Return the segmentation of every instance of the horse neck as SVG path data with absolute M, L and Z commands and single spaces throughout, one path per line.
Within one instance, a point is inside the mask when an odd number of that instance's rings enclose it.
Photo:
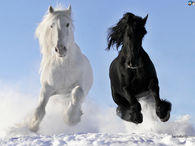
M 78 57 L 80 57 L 77 55 L 81 54 L 81 50 L 80 49 L 76 43 L 77 42 L 72 42 L 72 44 L 70 48 L 69 54 L 67 55 L 71 56 L 69 58 L 70 60 L 74 60 Z

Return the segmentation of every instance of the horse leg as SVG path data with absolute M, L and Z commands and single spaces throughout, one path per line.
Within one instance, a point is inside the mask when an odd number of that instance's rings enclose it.
M 135 124 L 142 123 L 143 121 L 143 117 L 141 111 L 141 104 L 140 104 L 135 96 L 128 87 L 124 87 L 123 90 L 126 95 L 127 99 L 126 97 L 127 101 L 129 99 L 130 106 L 130 110 L 131 118 L 132 122 L 137 123 Z
M 35 110 L 34 114 L 30 122 L 29 128 L 30 130 L 35 132 L 38 131 L 40 122 L 41 122 L 45 114 L 45 109 L 46 105 L 48 102 L 49 98 L 53 95 L 54 95 L 55 92 L 48 86 L 43 86 L 40 93 L 39 103 L 36 109 Z
M 169 120 L 170 116 L 171 107 L 171 103 L 165 100 L 161 100 L 159 95 L 159 91 L 158 80 L 156 79 L 152 79 L 150 82 L 149 86 L 149 90 L 150 90 L 155 100 L 156 106 L 156 113 L 158 117 L 159 117 L 162 122 L 165 122 Z
M 119 94 L 115 92 L 114 93 L 114 89 L 112 89 L 112 96 L 114 101 L 118 106 L 116 110 L 116 114 L 122 119 L 128 121 L 130 121 L 130 117 L 129 110 L 130 105 L 128 101 L 123 97 Z
M 64 117 L 65 122 L 69 125 L 73 125 L 71 126 L 75 125 L 80 122 L 82 114 L 83 114 L 81 109 L 81 105 L 83 101 L 84 97 L 83 89 L 79 86 L 77 86 L 72 90 L 71 95 L 71 100 L 68 106 L 68 108 L 65 113 L 65 119 Z
M 134 101 L 134 104 L 132 104 L 132 99 L 130 98 L 131 99 L 126 99 L 126 98 L 121 96 L 121 95 L 114 91 L 113 87 L 111 88 L 112 90 L 112 95 L 113 99 L 118 106 L 116 110 L 116 114 L 122 119 L 126 121 L 137 123 L 141 123 L 143 120 L 143 118 L 141 112 L 141 106 L 137 100 Z

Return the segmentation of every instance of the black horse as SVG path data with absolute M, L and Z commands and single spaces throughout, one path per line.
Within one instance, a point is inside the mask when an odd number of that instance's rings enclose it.
M 138 17 L 131 13 L 126 13 L 115 26 L 109 29 L 108 40 L 108 45 L 107 49 L 110 50 L 111 46 L 116 46 L 117 51 L 120 46 L 121 48 L 118 55 L 113 61 L 110 66 L 110 71 L 109 73 L 111 84 L 112 95 L 113 99 L 118 106 L 116 112 L 118 116 L 124 120 L 136 123 L 142 123 L 143 119 L 141 112 L 141 106 L 138 100 L 141 97 L 148 95 L 152 95 L 155 99 L 156 111 L 157 116 L 159 117 L 161 121 L 165 122 L 169 120 L 170 116 L 171 107 L 171 103 L 165 100 L 160 99 L 159 94 L 159 89 L 158 80 L 154 65 L 147 54 L 142 47 L 142 40 L 144 36 L 147 32 L 145 26 L 147 19 L 148 15 L 144 18 Z

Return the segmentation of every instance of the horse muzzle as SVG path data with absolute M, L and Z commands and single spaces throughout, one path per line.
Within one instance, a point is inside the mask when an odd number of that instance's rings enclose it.
M 136 69 L 140 67 L 134 63 L 132 64 L 130 61 L 127 65 L 127 68 L 132 69 Z
M 140 67 L 136 66 L 132 66 L 128 65 L 127 67 L 130 69 L 136 69 Z

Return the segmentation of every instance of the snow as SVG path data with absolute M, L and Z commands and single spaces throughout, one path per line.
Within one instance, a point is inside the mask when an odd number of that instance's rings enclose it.
M 193 146 L 195 143 L 195 138 L 193 137 L 175 137 L 167 134 L 145 133 L 133 133 L 129 134 L 125 133 L 112 134 L 104 133 L 86 133 L 82 134 L 62 134 L 50 136 L 28 136 L 18 137 L 7 139 L 5 139 L 1 140 L 0 145 L 19 145 L 23 146 L 30 145 L 28 146 L 43 145 L 48 145 L 59 146 L 63 145 L 72 146 L 118 146 L 138 146 L 136 145 L 143 146 L 164 146 L 169 145 L 176 146 L 180 145 Z
M 1 88 L 0 95 L 1 100 L 0 105 L 0 146 L 8 145 L 31 146 L 41 145 L 45 146 L 49 145 L 58 146 L 64 145 L 71 146 L 139 146 L 177 146 L 182 145 L 191 146 L 195 146 L 195 131 L 193 126 L 190 121 L 190 115 L 184 115 L 174 118 L 173 117 L 167 122 L 163 123 L 156 117 L 152 102 L 145 100 L 141 101 L 144 120 L 142 124 L 137 125 L 132 123 L 126 122 L 117 117 L 115 113 L 115 107 L 108 107 L 104 108 L 90 100 L 90 98 L 84 103 L 83 108 L 84 114 L 81 121 L 78 125 L 71 127 L 64 124 L 63 117 L 63 113 L 66 103 L 63 99 L 57 96 L 52 98 L 46 109 L 46 115 L 40 126 L 40 130 L 36 133 L 30 131 L 27 126 L 28 121 L 36 104 L 36 98 L 31 95 L 27 95 L 15 89 L 5 90 Z

